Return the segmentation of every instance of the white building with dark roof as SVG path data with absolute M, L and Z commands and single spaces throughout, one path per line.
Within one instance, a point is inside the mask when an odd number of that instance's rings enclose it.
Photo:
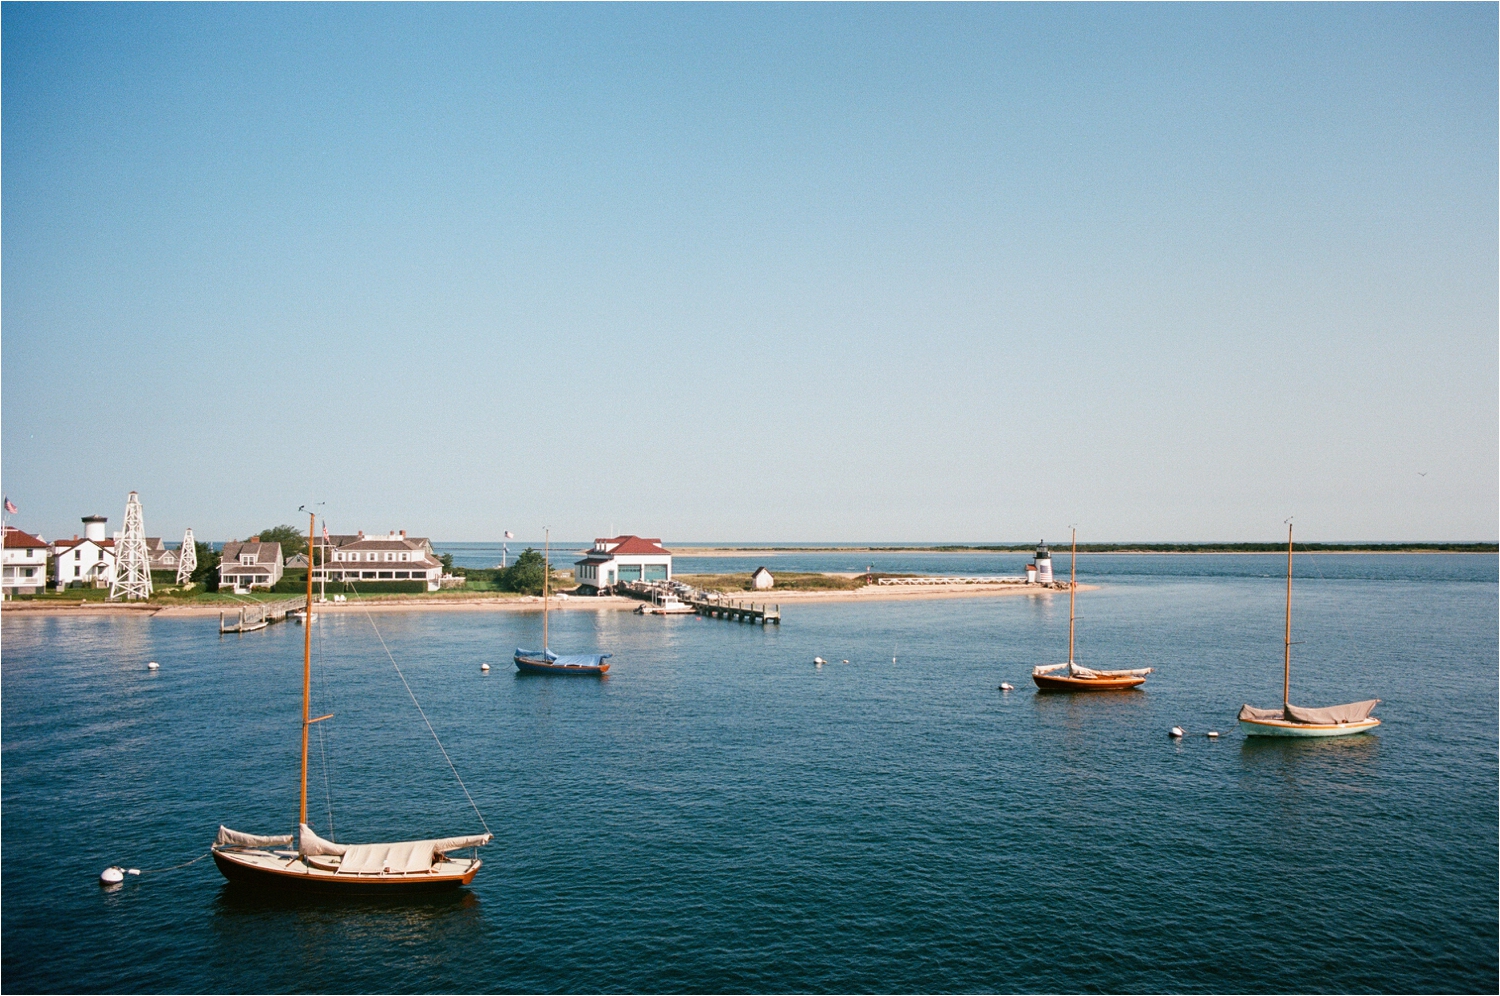
M 283 576 L 283 563 L 280 542 L 261 543 L 257 538 L 245 542 L 231 541 L 225 544 L 221 554 L 219 582 L 221 589 L 227 586 L 236 594 L 244 594 L 255 588 L 268 589 L 275 585 Z
M 3 575 L 0 579 L 0 594 L 39 594 L 46 585 L 46 560 L 49 545 L 42 539 L 14 527 L 5 526 L 4 531 L 3 554 Z
M 402 581 L 424 581 L 428 591 L 437 591 L 441 585 L 443 567 L 427 538 L 408 537 L 403 529 L 378 536 L 367 536 L 361 532 L 353 535 L 329 536 L 328 563 L 314 570 L 313 580 L 341 581 L 374 583 Z
M 56 540 L 51 544 L 54 561 L 54 582 L 59 591 L 74 584 L 86 587 L 105 587 L 113 582 L 115 563 L 114 540 L 105 538 L 106 516 L 92 515 L 82 518 L 85 532 L 82 538 L 76 535 L 71 539 Z
M 609 538 L 596 538 L 593 548 L 585 552 L 585 558 L 575 562 L 574 577 L 586 593 L 595 593 L 618 584 L 637 581 L 672 580 L 672 556 L 670 551 L 662 548 L 660 538 L 644 538 L 630 535 Z

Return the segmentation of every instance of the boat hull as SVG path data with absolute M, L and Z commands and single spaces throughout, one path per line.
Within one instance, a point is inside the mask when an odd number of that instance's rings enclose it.
M 601 661 L 598 665 L 560 665 L 543 659 L 529 658 L 518 655 L 513 658 L 517 669 L 524 673 L 584 676 L 603 676 L 609 669 L 609 663 Z
M 442 866 L 453 870 L 422 874 L 342 875 L 308 866 L 299 858 L 284 859 L 265 851 L 234 851 L 215 849 L 212 853 L 218 870 L 231 883 L 253 889 L 337 895 L 377 896 L 381 895 L 444 892 L 469 885 L 483 863 L 479 860 L 447 861 Z
M 1090 692 L 1127 690 L 1144 684 L 1147 679 L 1143 676 L 1132 676 L 1093 678 L 1085 678 L 1053 675 L 1049 674 L 1032 674 L 1033 680 L 1040 690 L 1053 691 Z
M 1347 736 L 1367 732 L 1380 724 L 1380 720 L 1373 717 L 1359 722 L 1338 724 L 1302 724 L 1279 720 L 1239 720 L 1242 731 L 1249 736 L 1296 738 L 1313 738 Z

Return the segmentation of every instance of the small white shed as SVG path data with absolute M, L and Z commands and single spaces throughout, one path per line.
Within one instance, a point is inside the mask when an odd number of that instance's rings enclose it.
M 752 581 L 753 587 L 757 590 L 762 590 L 771 589 L 774 585 L 774 578 L 770 571 L 764 566 L 759 566 L 752 575 Z

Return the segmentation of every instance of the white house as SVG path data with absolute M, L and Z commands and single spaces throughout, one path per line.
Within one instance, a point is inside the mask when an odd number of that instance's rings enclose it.
M 774 585 L 774 577 L 770 571 L 764 566 L 760 566 L 753 573 L 751 577 L 753 588 L 757 590 L 762 590 L 771 589 Z
M 596 538 L 593 548 L 585 552 L 585 559 L 575 562 L 574 577 L 586 593 L 596 593 L 617 584 L 635 581 L 670 580 L 672 576 L 672 552 L 662 548 L 660 538 L 642 538 L 631 534 L 609 538 Z
M 222 550 L 219 570 L 221 589 L 227 586 L 236 594 L 244 594 L 255 588 L 269 589 L 284 575 L 280 542 L 263 543 L 257 538 L 245 542 L 229 541 Z
M 422 580 L 428 591 L 437 591 L 441 585 L 442 563 L 434 553 L 428 538 L 408 537 L 403 529 L 381 536 L 367 536 L 361 532 L 353 536 L 331 536 L 328 563 L 314 570 L 312 579 L 331 581 L 382 582 Z
M 82 539 L 75 535 L 71 540 L 55 540 L 52 545 L 54 560 L 54 581 L 58 591 L 74 584 L 82 586 L 105 587 L 113 581 L 115 564 L 114 540 L 105 538 L 106 517 L 94 515 L 82 517 L 85 533 Z
M 4 527 L 3 562 L 3 575 L 0 579 L 0 594 L 38 594 L 46 586 L 46 561 L 48 546 L 44 540 L 13 527 Z

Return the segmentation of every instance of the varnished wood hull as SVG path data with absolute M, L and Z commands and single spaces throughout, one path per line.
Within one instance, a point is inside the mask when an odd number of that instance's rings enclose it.
M 1099 678 L 1082 678 L 1044 674 L 1032 674 L 1033 679 L 1039 689 L 1049 691 L 1088 692 L 1126 690 L 1144 684 L 1147 679 L 1143 676 L 1134 676 Z
M 1372 717 L 1359 722 L 1339 724 L 1305 724 L 1274 720 L 1239 720 L 1242 729 L 1247 735 L 1290 738 L 1315 738 L 1345 736 L 1367 732 L 1380 724 L 1380 720 Z
M 373 875 L 365 876 L 341 875 L 307 866 L 301 860 L 287 860 L 280 869 L 265 861 L 262 852 L 238 852 L 215 849 L 213 855 L 216 866 L 226 879 L 237 885 L 255 889 L 336 895 L 376 896 L 398 894 L 443 892 L 470 885 L 483 861 L 464 862 L 463 870 L 448 874 Z

